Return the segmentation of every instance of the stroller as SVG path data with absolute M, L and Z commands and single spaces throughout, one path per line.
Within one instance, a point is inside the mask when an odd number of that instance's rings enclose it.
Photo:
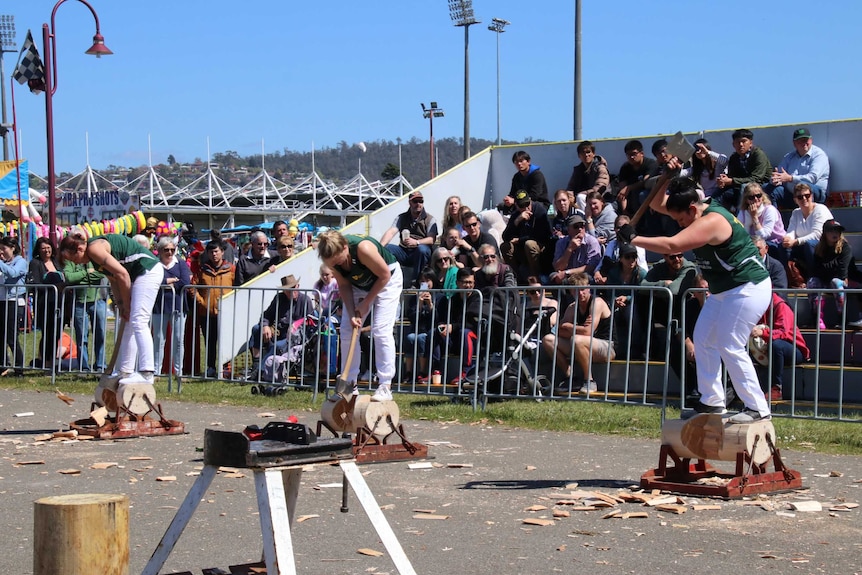
M 483 396 L 496 395 L 511 395 L 535 397 L 541 396 L 544 390 L 550 388 L 550 380 L 544 375 L 540 375 L 535 368 L 537 361 L 528 361 L 540 346 L 539 339 L 551 313 L 557 311 L 550 307 L 542 307 L 534 310 L 534 319 L 524 333 L 520 334 L 509 326 L 508 334 L 502 333 L 504 326 L 498 325 L 500 314 L 492 315 L 487 341 L 506 341 L 506 350 L 491 352 L 487 362 L 481 362 L 470 379 L 462 389 L 467 392 L 474 386 L 481 389 Z
M 285 394 L 291 377 L 299 378 L 299 386 L 309 386 L 302 381 L 314 379 L 319 374 L 318 391 L 325 387 L 330 364 L 334 362 L 335 357 L 330 357 L 330 350 L 337 341 L 337 336 L 330 318 L 322 320 L 313 314 L 294 321 L 290 326 L 287 337 L 278 340 L 272 353 L 263 360 L 260 375 L 260 381 L 251 387 L 251 394 L 272 396 Z M 320 370 L 317 363 L 326 360 L 326 367 Z M 322 343 L 327 344 L 321 348 Z

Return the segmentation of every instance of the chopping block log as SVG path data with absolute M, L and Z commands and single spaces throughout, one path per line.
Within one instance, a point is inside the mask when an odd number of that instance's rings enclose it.
M 321 420 L 334 431 L 349 432 L 354 432 L 359 428 L 366 428 L 375 437 L 381 440 L 395 431 L 400 421 L 400 411 L 395 401 L 372 402 L 367 394 L 357 396 L 350 396 L 350 401 L 340 398 L 336 401 L 324 401 L 321 410 Z
M 129 574 L 129 498 L 123 495 L 101 494 L 76 494 L 74 495 L 52 496 L 35 501 L 34 516 L 34 575 L 79 575 L 100 573 Z
M 771 456 L 771 450 L 766 440 L 768 434 L 774 446 L 776 442 L 775 431 L 771 420 L 762 420 L 747 424 L 728 423 L 727 419 L 718 414 L 700 414 L 686 420 L 666 420 L 662 427 L 662 443 L 671 446 L 676 454 L 681 457 L 696 459 L 710 459 L 724 461 L 735 461 L 738 454 L 746 450 L 755 464 L 761 465 L 767 462 Z
M 140 383 L 138 384 L 119 384 L 116 394 L 117 403 L 123 406 L 135 415 L 146 415 L 150 410 L 150 404 L 155 405 L 156 399 L 155 387 L 151 384 Z M 149 399 L 149 404 L 146 400 Z

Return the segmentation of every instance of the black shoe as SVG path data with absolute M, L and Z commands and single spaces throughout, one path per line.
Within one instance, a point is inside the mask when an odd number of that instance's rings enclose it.
M 732 385 L 728 385 L 725 389 L 726 396 L 725 403 L 726 406 L 729 406 L 738 398 Z
M 708 406 L 699 401 L 693 405 L 692 409 L 683 411 L 680 418 L 686 420 L 698 414 L 724 414 L 727 412 L 725 408 L 721 406 Z

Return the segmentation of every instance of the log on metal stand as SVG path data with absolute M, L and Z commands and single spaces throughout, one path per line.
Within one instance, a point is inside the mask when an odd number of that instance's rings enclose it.
M 129 574 L 129 501 L 127 496 L 106 494 L 80 494 L 46 497 L 36 501 L 34 512 L 34 575 L 86 574 Z

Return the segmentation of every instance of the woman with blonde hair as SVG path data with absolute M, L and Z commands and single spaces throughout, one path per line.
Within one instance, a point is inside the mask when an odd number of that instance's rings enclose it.
M 394 326 L 398 311 L 403 282 L 401 267 L 390 251 L 373 238 L 342 234 L 333 230 L 320 234 L 317 248 L 319 257 L 332 271 L 338 285 L 343 305 L 340 334 L 342 349 L 348 349 L 354 330 L 361 330 L 366 317 L 373 311 L 371 330 L 379 384 L 371 401 L 386 401 L 392 399 L 390 386 L 396 371 L 396 355 L 394 335 Z M 360 367 L 360 354 L 354 354 L 351 365 L 345 365 L 347 353 L 342 358 L 342 373 L 346 375 L 346 381 L 357 381 Z
M 461 227 L 460 209 L 462 205 L 460 197 L 456 195 L 452 195 L 446 199 L 444 216 L 443 218 L 442 229 L 447 229 L 451 227 L 456 227 L 460 233 Z
M 752 182 L 744 186 L 740 208 L 738 214 L 738 218 L 751 236 L 762 237 L 770 247 L 776 248 L 780 245 L 786 233 L 780 212 L 771 203 L 769 196 L 765 194 L 761 186 L 757 183 Z

